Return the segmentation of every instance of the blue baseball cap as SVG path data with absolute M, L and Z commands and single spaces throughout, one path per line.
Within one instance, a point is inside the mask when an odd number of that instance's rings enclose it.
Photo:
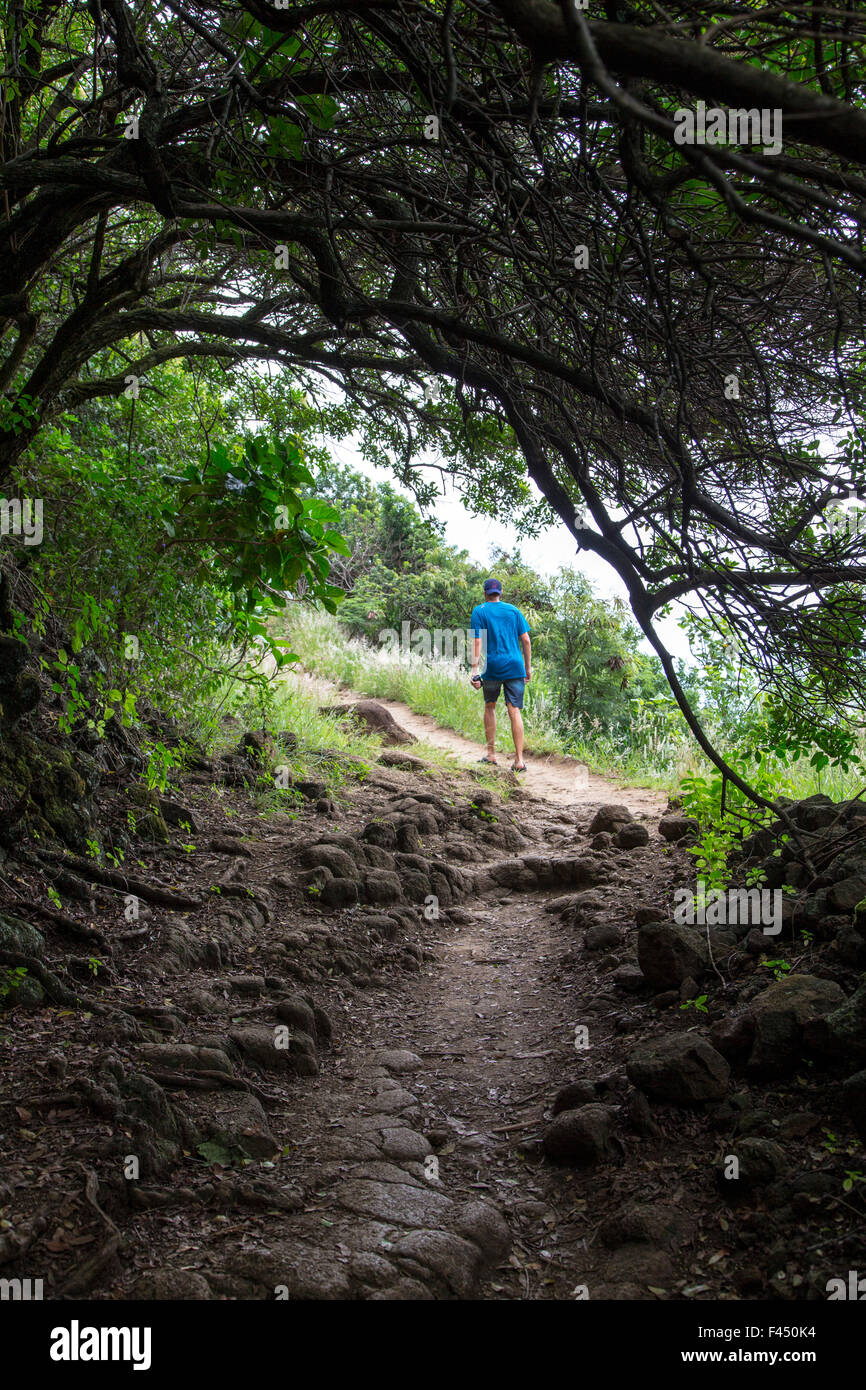
M 502 594 L 502 586 L 500 581 L 495 578 L 489 578 L 484 581 L 483 590 L 485 594 L 493 593 Z

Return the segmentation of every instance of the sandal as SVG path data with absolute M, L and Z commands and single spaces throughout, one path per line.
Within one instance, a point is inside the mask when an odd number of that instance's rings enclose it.
M 527 771 L 527 767 L 525 763 L 519 767 L 512 765 L 510 769 L 513 773 L 524 773 Z
M 497 761 L 492 760 L 487 757 L 484 757 L 478 760 L 479 764 L 488 764 L 492 766 L 498 767 L 500 766 Z

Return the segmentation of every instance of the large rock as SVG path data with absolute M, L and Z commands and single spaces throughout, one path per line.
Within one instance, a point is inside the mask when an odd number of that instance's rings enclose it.
M 283 1022 L 312 1037 L 317 1037 L 318 1031 L 314 1010 L 306 1001 L 298 996 L 292 996 L 278 1000 L 275 1008 L 276 1016 Z
M 843 1003 L 845 997 L 839 985 L 832 981 L 806 975 L 793 975 L 773 983 L 751 1001 L 747 1013 L 753 1024 L 753 1039 L 746 1065 L 756 1076 L 772 1077 L 784 1075 L 796 1068 L 801 1058 L 805 1026 L 837 1009 Z
M 0 949 L 40 957 L 44 952 L 44 939 L 41 932 L 29 923 L 15 916 L 5 915 L 0 918 Z
M 649 841 L 649 833 L 645 825 L 635 822 L 623 824 L 617 832 L 614 838 L 614 843 L 617 848 L 624 849 L 632 849 L 646 845 Z
M 583 1106 L 596 1103 L 598 1099 L 598 1094 L 594 1083 L 590 1081 L 578 1081 L 562 1087 L 557 1093 L 553 1102 L 552 1112 L 554 1117 L 567 1110 L 579 1109 Z
M 639 1044 L 628 1057 L 626 1069 L 630 1082 L 653 1098 L 684 1105 L 722 1099 L 727 1092 L 730 1074 L 729 1064 L 704 1038 L 694 1033 L 668 1035 Z
M 355 860 L 342 848 L 332 843 L 319 843 L 307 847 L 299 857 L 299 863 L 303 868 L 314 869 L 322 867 L 327 868 L 335 878 L 358 878 L 358 869 Z
M 410 1182 L 382 1181 L 351 1178 L 341 1183 L 334 1194 L 336 1202 L 349 1211 L 390 1224 L 412 1227 L 436 1227 L 454 1206 L 449 1198 L 431 1189 L 425 1190 Z
M 412 744 L 418 740 L 397 723 L 389 710 L 379 702 L 368 700 L 362 700 L 349 705 L 322 707 L 321 712 L 327 714 L 335 714 L 359 723 L 369 732 L 382 735 L 384 745 L 389 746 Z
M 545 1153 L 549 1158 L 570 1161 L 583 1165 L 593 1165 L 614 1151 L 612 1141 L 613 1129 L 616 1113 L 611 1107 L 595 1103 L 563 1111 L 552 1120 L 545 1131 L 542 1142 Z
M 511 1236 L 509 1228 L 500 1210 L 487 1202 L 475 1199 L 461 1204 L 454 1213 L 450 1223 L 456 1233 L 473 1242 L 479 1249 L 486 1262 L 495 1263 L 503 1258 L 510 1248 Z
M 864 981 L 853 994 L 836 1009 L 806 1023 L 804 1030 L 804 1042 L 807 1049 L 827 1057 L 844 1059 L 856 1066 L 866 1064 L 866 981 Z
M 265 1070 L 279 1072 L 289 1072 L 299 1075 L 316 1075 L 318 1071 L 315 1042 L 307 1033 L 281 1024 L 274 1028 L 257 1025 L 249 1025 L 232 1030 L 229 1035 L 247 1061 Z
M 732 1199 L 748 1194 L 775 1181 L 785 1171 L 786 1161 L 784 1150 L 773 1141 L 758 1137 L 748 1137 L 735 1140 L 730 1151 L 719 1160 L 716 1170 L 717 1181 L 724 1193 Z M 733 1157 L 737 1160 L 736 1165 L 730 1162 Z
M 591 835 L 604 831 L 609 832 L 617 832 L 622 825 L 633 820 L 633 815 L 629 808 L 623 805 L 610 803 L 600 806 L 590 822 L 587 833 Z
M 403 895 L 401 880 L 397 873 L 389 870 L 370 870 L 364 876 L 364 900 L 371 904 L 385 905 L 396 902 L 402 899 Z
M 706 942 L 701 932 L 693 927 L 666 922 L 654 922 L 642 926 L 638 933 L 638 962 L 645 977 L 656 989 L 663 990 L 677 987 L 687 978 L 699 979 L 709 965 L 709 955 Z
M 866 895 L 866 878 L 860 876 L 845 878 L 831 885 L 828 891 L 828 903 L 834 912 L 845 914 L 853 911 Z
M 318 896 L 322 905 L 334 910 L 355 906 L 359 899 L 359 885 L 355 879 L 338 877 L 326 880 L 320 887 Z
M 681 815 L 671 814 L 661 818 L 658 825 L 659 834 L 668 842 L 677 842 L 689 835 L 695 834 L 699 828 L 699 824 L 696 819 Z
M 400 1263 L 405 1260 L 410 1262 L 410 1268 L 418 1262 L 445 1283 L 450 1292 L 458 1298 L 466 1298 L 471 1295 L 482 1267 L 482 1257 L 476 1245 L 451 1232 L 419 1229 L 411 1232 L 395 1242 L 390 1252 L 391 1258 Z

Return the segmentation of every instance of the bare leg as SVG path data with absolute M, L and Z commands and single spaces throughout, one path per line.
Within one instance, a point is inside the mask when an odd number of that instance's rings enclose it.
M 524 730 L 521 711 L 514 706 L 506 704 L 511 723 L 511 730 L 515 748 L 515 764 L 518 768 L 523 765 Z
M 484 707 L 484 726 L 487 748 L 487 757 L 492 761 L 496 761 L 496 748 L 495 744 L 496 734 L 496 704 L 485 702 Z

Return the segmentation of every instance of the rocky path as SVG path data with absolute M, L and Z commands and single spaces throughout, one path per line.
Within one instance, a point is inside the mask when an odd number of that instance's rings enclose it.
M 70 857 L 62 873 L 31 853 L 3 864 L 0 942 L 6 960 L 29 962 L 28 995 L 2 1016 L 2 1038 L 15 1080 L 1 1099 L 0 1263 L 4 1276 L 45 1279 L 47 1298 L 493 1300 L 819 1297 L 839 1262 L 861 1260 L 857 1152 L 843 1108 L 866 1093 L 862 1076 L 843 1091 L 811 1071 L 814 1057 L 841 1055 L 861 1016 L 843 1003 L 858 979 L 829 941 L 809 973 L 772 978 L 757 931 L 691 931 L 668 920 L 673 890 L 694 878 L 682 823 L 615 798 L 559 806 L 518 784 L 504 802 L 465 767 L 424 763 L 417 748 L 385 750 L 374 767 L 350 757 L 338 800 L 318 781 L 298 781 L 289 811 L 262 807 L 255 794 L 263 758 L 280 761 L 279 744 L 245 733 L 236 750 L 148 805 L 152 823 L 173 815 L 176 834 L 131 846 L 140 916 L 125 918 L 122 873 Z M 803 901 L 823 932 L 853 882 L 848 854 L 845 881 Z M 102 808 L 103 824 L 127 825 L 132 795 L 111 789 Z M 46 871 L 66 896 L 63 913 L 27 911 L 43 897 Z M 866 950 L 844 920 L 846 963 Z M 91 937 L 90 958 L 70 954 L 69 933 Z M 805 805 L 809 825 L 836 812 Z M 739 1184 L 725 1182 L 732 1157 L 740 1164 Z
M 349 1292 L 352 1270 L 376 1277 L 376 1287 L 359 1295 L 378 1298 L 479 1297 L 496 1300 L 668 1297 L 698 1281 L 689 1258 L 702 1201 L 698 1182 L 691 1197 L 667 1175 L 671 1140 L 658 1129 L 639 1156 L 608 1136 L 616 1110 L 625 1099 L 620 1030 L 629 1012 L 599 978 L 600 951 L 577 964 L 573 926 L 546 909 L 555 895 L 505 893 L 459 909 L 425 931 L 423 960 L 398 991 L 359 994 L 352 1007 L 352 1041 L 317 1083 L 317 1125 L 298 1154 L 300 1174 L 314 1152 L 326 1157 L 316 1216 L 328 1224 L 319 1234 L 315 1280 L 322 1279 L 324 1260 L 334 1288 Z M 582 1089 L 597 1113 L 599 1168 L 549 1163 L 541 1143 L 555 1097 L 568 1085 Z M 630 896 L 660 890 L 650 865 L 632 881 Z M 575 1048 L 576 1029 L 587 1027 L 587 1047 Z M 310 1297 L 315 1288 L 304 1282 L 296 1293 Z
M 8 1111 L 27 1143 L 9 1162 L 6 1212 L 39 1252 L 39 1230 L 53 1231 L 54 1297 L 437 1299 L 571 1297 L 584 1269 L 585 1220 L 571 1170 L 552 1170 L 538 1143 L 553 1094 L 586 1071 L 586 1056 L 574 1052 L 574 1028 L 590 1011 L 573 973 L 574 929 L 546 908 L 586 870 L 569 858 L 586 846 L 586 825 L 519 786 L 505 807 L 467 775 L 425 766 L 395 750 L 339 805 L 306 799 L 300 816 L 260 817 L 242 789 L 213 798 L 213 771 L 196 775 L 182 789 L 196 850 L 138 850 L 142 880 L 155 875 L 184 911 L 153 907 L 110 952 L 113 905 L 101 889 L 106 954 L 90 981 L 99 1014 L 11 1012 L 6 1040 L 16 1056 L 18 1081 Z M 84 1172 L 111 1227 L 108 1238 L 76 1195 Z M 643 844 L 626 853 L 652 877 L 656 856 Z M 94 1247 L 93 1259 L 75 1264 L 74 1241 Z M 27 934 L 15 917 L 5 929 L 14 945 Z M 433 888 L 443 909 L 426 916 L 422 906 Z M 524 859 L 536 848 L 546 889 Z M 220 774 L 234 784 L 244 771 L 238 759 Z M 41 1037 L 49 1026 L 55 1049 L 46 1065 Z M 53 952 L 30 927 L 29 950 Z M 642 873 L 634 873 L 627 900 L 640 893 Z M 303 893 L 322 883 L 321 903 Z

